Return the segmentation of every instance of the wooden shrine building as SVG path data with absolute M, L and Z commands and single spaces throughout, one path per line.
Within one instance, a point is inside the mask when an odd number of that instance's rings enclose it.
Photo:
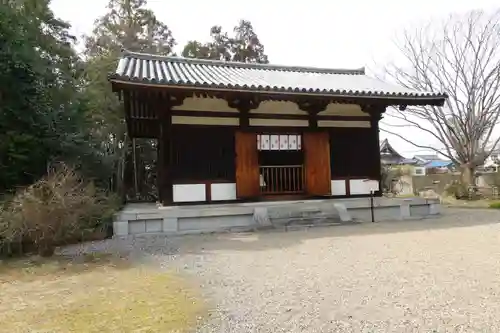
M 414 91 L 385 83 L 365 75 L 364 69 L 349 70 L 283 66 L 202 60 L 124 52 L 114 73 L 109 77 L 113 88 L 123 100 L 129 137 L 158 139 L 157 177 L 160 201 L 165 205 L 185 203 L 208 203 L 288 198 L 348 197 L 369 195 L 371 189 L 378 194 L 380 176 L 379 121 L 388 106 L 396 106 L 403 109 L 409 105 L 443 105 L 447 95 Z

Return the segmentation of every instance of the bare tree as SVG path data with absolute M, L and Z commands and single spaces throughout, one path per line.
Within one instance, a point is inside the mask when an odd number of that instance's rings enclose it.
M 424 91 L 444 92 L 448 94 L 449 98 L 443 107 L 409 107 L 403 111 L 399 109 L 389 110 L 388 117 L 394 119 L 400 124 L 385 124 L 384 130 L 420 148 L 433 150 L 444 155 L 461 168 L 463 181 L 468 184 L 473 184 L 475 169 L 482 164 L 499 142 L 498 133 L 494 133 L 500 114 L 500 10 L 492 14 L 479 11 L 471 11 L 465 15 L 452 15 L 445 22 L 433 23 L 415 31 L 405 31 L 400 39 L 396 44 L 404 57 L 406 65 L 401 66 L 394 64 L 386 68 L 385 75 L 404 87 Z M 410 138 L 399 131 L 392 130 L 393 127 L 415 127 L 439 143 L 439 147 L 429 144 L 420 144 L 416 138 Z

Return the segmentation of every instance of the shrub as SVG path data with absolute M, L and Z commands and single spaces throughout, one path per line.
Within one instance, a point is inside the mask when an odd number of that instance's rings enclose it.
M 0 212 L 0 240 L 5 244 L 21 246 L 21 252 L 36 250 L 41 256 L 48 256 L 53 253 L 55 246 L 73 238 L 85 230 L 103 227 L 112 220 L 113 214 L 118 207 L 116 198 L 96 189 L 91 182 L 85 182 L 72 168 L 62 166 L 34 184 L 16 194 L 12 200 L 6 203 Z

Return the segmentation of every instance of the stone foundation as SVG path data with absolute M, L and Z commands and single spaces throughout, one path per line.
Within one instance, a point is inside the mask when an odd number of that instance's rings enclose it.
M 286 201 L 251 203 L 241 203 L 217 205 L 199 205 L 162 207 L 152 204 L 129 204 L 121 212 L 116 215 L 113 227 L 115 236 L 139 235 L 144 234 L 183 234 L 213 232 L 232 230 L 253 230 L 265 226 L 286 225 L 298 221 L 313 221 L 322 220 L 330 223 L 363 222 L 371 222 L 372 216 L 369 198 L 357 198 L 355 199 L 335 199 L 296 201 Z M 373 215 L 375 221 L 418 219 L 440 213 L 440 205 L 438 200 L 417 198 L 406 199 L 390 198 L 374 198 Z

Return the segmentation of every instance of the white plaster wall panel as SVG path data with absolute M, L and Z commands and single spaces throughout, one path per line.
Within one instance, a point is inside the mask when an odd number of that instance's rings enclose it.
M 332 180 L 331 183 L 331 191 L 332 195 L 346 195 L 346 181 L 344 180 Z
M 193 97 L 189 98 L 186 98 L 181 106 L 174 106 L 173 110 L 199 111 L 211 111 L 232 112 L 236 113 L 240 112 L 236 109 L 229 107 L 227 101 L 222 99 L 214 98 L 208 98 Z
M 173 202 L 195 202 L 206 201 L 205 184 L 183 184 L 181 185 L 173 185 Z
M 213 201 L 232 200 L 236 200 L 236 184 L 234 183 L 214 183 L 216 184 L 211 184 L 211 200 Z
M 369 191 L 373 191 L 374 192 L 380 190 L 380 185 L 378 181 L 376 180 L 370 180 L 366 182 L 365 182 L 367 190 Z
M 287 101 L 264 101 L 260 103 L 258 108 L 250 111 L 250 113 L 257 114 L 287 114 L 304 115 L 308 115 L 307 112 L 299 109 L 296 103 L 291 102 Z
M 318 120 L 318 127 L 344 127 L 350 128 L 348 127 L 359 128 L 370 128 L 371 126 L 370 122 L 368 121 L 349 121 L 327 120 Z
M 350 194 L 352 195 L 369 194 L 369 190 L 367 190 L 367 187 L 364 181 L 364 179 L 351 179 L 350 181 L 349 179 Z
M 370 194 L 370 190 L 376 191 L 379 187 L 379 185 L 378 181 L 374 180 L 358 179 L 352 179 L 349 181 L 350 187 L 350 194 L 353 195 L 366 194 Z
M 251 118 L 249 121 L 250 126 L 268 126 L 272 127 L 273 126 L 294 127 L 308 127 L 309 125 L 308 120 L 304 120 L 284 119 L 258 119 Z
M 340 104 L 330 103 L 325 110 L 319 113 L 319 115 L 328 115 L 351 116 L 364 116 L 364 117 L 368 116 L 368 114 L 362 111 L 361 107 L 359 105 L 353 104 Z

